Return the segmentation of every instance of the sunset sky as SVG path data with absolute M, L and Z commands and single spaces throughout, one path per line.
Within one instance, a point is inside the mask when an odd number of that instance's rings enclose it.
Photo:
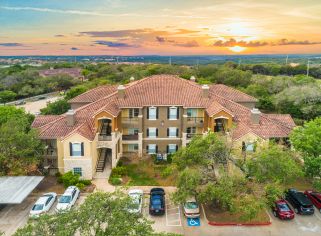
M 148 54 L 161 55 L 242 54 L 269 54 L 276 53 L 280 54 L 299 53 L 321 53 L 321 0 L 250 0 L 246 1 L 236 0 L 119 0 L 0 0 L 0 55 L 143 55 Z

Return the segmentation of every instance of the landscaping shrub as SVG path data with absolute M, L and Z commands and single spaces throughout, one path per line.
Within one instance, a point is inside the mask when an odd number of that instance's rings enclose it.
M 82 188 L 87 185 L 90 185 L 91 183 L 91 181 L 89 180 L 82 180 L 80 179 L 80 175 L 76 174 L 72 174 L 74 173 L 71 171 L 69 171 L 57 178 L 59 183 L 63 183 L 64 187 L 66 188 L 70 186 L 77 186 L 77 184 L 82 184 L 79 186 L 83 186 Z
M 116 178 L 114 177 L 110 179 L 110 183 L 113 185 L 120 185 L 122 181 L 121 180 L 120 178 Z
M 112 169 L 112 175 L 118 175 L 122 176 L 127 175 L 128 171 L 126 167 L 124 166 L 118 166 Z
M 317 191 L 321 191 L 321 180 L 319 179 L 317 179 L 313 181 L 313 188 Z
M 162 169 L 161 176 L 163 178 L 165 178 L 169 176 L 173 173 L 173 168 L 172 170 L 171 166 L 166 167 L 163 171 Z
M 168 154 L 167 157 L 167 163 L 171 164 L 172 162 L 172 158 L 173 154 Z
M 280 185 L 276 183 L 270 183 L 265 186 L 265 190 L 267 203 L 269 206 L 273 206 L 275 201 L 283 197 L 284 194 L 282 189 Z
M 81 182 L 80 182 L 76 184 L 76 188 L 77 186 L 81 191 L 85 186 L 85 184 Z

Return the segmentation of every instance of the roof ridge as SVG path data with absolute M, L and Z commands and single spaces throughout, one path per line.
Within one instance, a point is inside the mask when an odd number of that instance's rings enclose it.
M 245 92 L 242 91 L 230 86 L 228 86 L 224 84 L 219 84 L 213 83 L 215 84 L 210 84 L 210 86 L 222 86 L 233 90 L 234 91 L 241 93 L 246 96 L 250 97 L 256 100 L 257 101 L 259 100 L 253 96 L 250 95 L 245 93 Z
M 104 85 L 101 85 L 88 90 L 85 92 L 81 94 L 80 94 L 77 96 L 67 101 L 69 102 L 80 96 L 87 94 L 91 92 L 99 89 L 103 87 L 110 87 L 115 86 L 117 85 L 110 84 L 106 85 L 108 84 Z

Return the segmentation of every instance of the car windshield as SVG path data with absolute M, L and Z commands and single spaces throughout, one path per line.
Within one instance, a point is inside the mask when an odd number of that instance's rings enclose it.
M 187 202 L 186 204 L 185 202 L 185 207 L 188 209 L 197 209 L 198 208 L 198 204 L 195 202 Z
M 285 212 L 290 211 L 290 210 L 287 204 L 283 203 L 279 204 L 278 205 L 278 206 L 281 212 Z
M 63 196 L 59 199 L 59 203 L 70 203 L 71 199 L 71 196 Z
M 32 210 L 37 211 L 42 210 L 44 206 L 43 204 L 35 204 L 32 209 Z

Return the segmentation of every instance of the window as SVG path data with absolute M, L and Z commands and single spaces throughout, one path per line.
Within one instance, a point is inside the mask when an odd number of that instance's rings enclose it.
M 196 133 L 196 127 L 188 127 L 186 130 L 187 133 Z
M 197 109 L 188 108 L 187 111 L 187 116 L 190 117 L 197 117 Z
M 168 119 L 171 120 L 175 120 L 179 118 L 178 109 L 177 107 L 170 107 L 168 110 Z
M 147 145 L 147 150 L 148 154 L 156 154 L 157 152 L 157 145 L 155 144 L 151 144 Z
M 73 142 L 75 143 L 70 143 L 70 156 L 74 156 L 78 157 L 80 156 L 84 156 L 84 144 L 81 142 Z
M 156 128 L 148 128 L 147 131 L 147 137 L 154 138 L 156 138 L 158 135 L 158 129 Z
M 138 144 L 128 144 L 128 150 L 129 152 L 133 152 L 138 151 Z
M 138 135 L 139 131 L 139 129 L 137 128 L 129 128 L 128 130 L 128 134 L 131 135 Z
M 130 109 L 129 110 L 129 118 L 131 118 L 138 117 L 139 113 L 139 108 L 132 108 Z
M 177 151 L 178 147 L 178 145 L 174 144 L 169 144 L 167 147 L 167 153 L 175 153 Z
M 82 176 L 82 168 L 78 167 L 74 167 L 76 168 L 73 168 L 73 172 L 74 174 L 78 174 L 78 175 Z
M 147 119 L 152 120 L 156 120 L 158 117 L 158 109 L 155 107 L 149 107 L 147 111 L 148 112 L 147 117 Z
M 178 137 L 178 128 L 174 127 L 169 127 L 167 130 L 167 136 L 170 137 Z
M 256 143 L 254 142 L 246 142 L 248 143 L 242 142 L 242 151 L 251 152 L 255 152 L 256 147 Z

